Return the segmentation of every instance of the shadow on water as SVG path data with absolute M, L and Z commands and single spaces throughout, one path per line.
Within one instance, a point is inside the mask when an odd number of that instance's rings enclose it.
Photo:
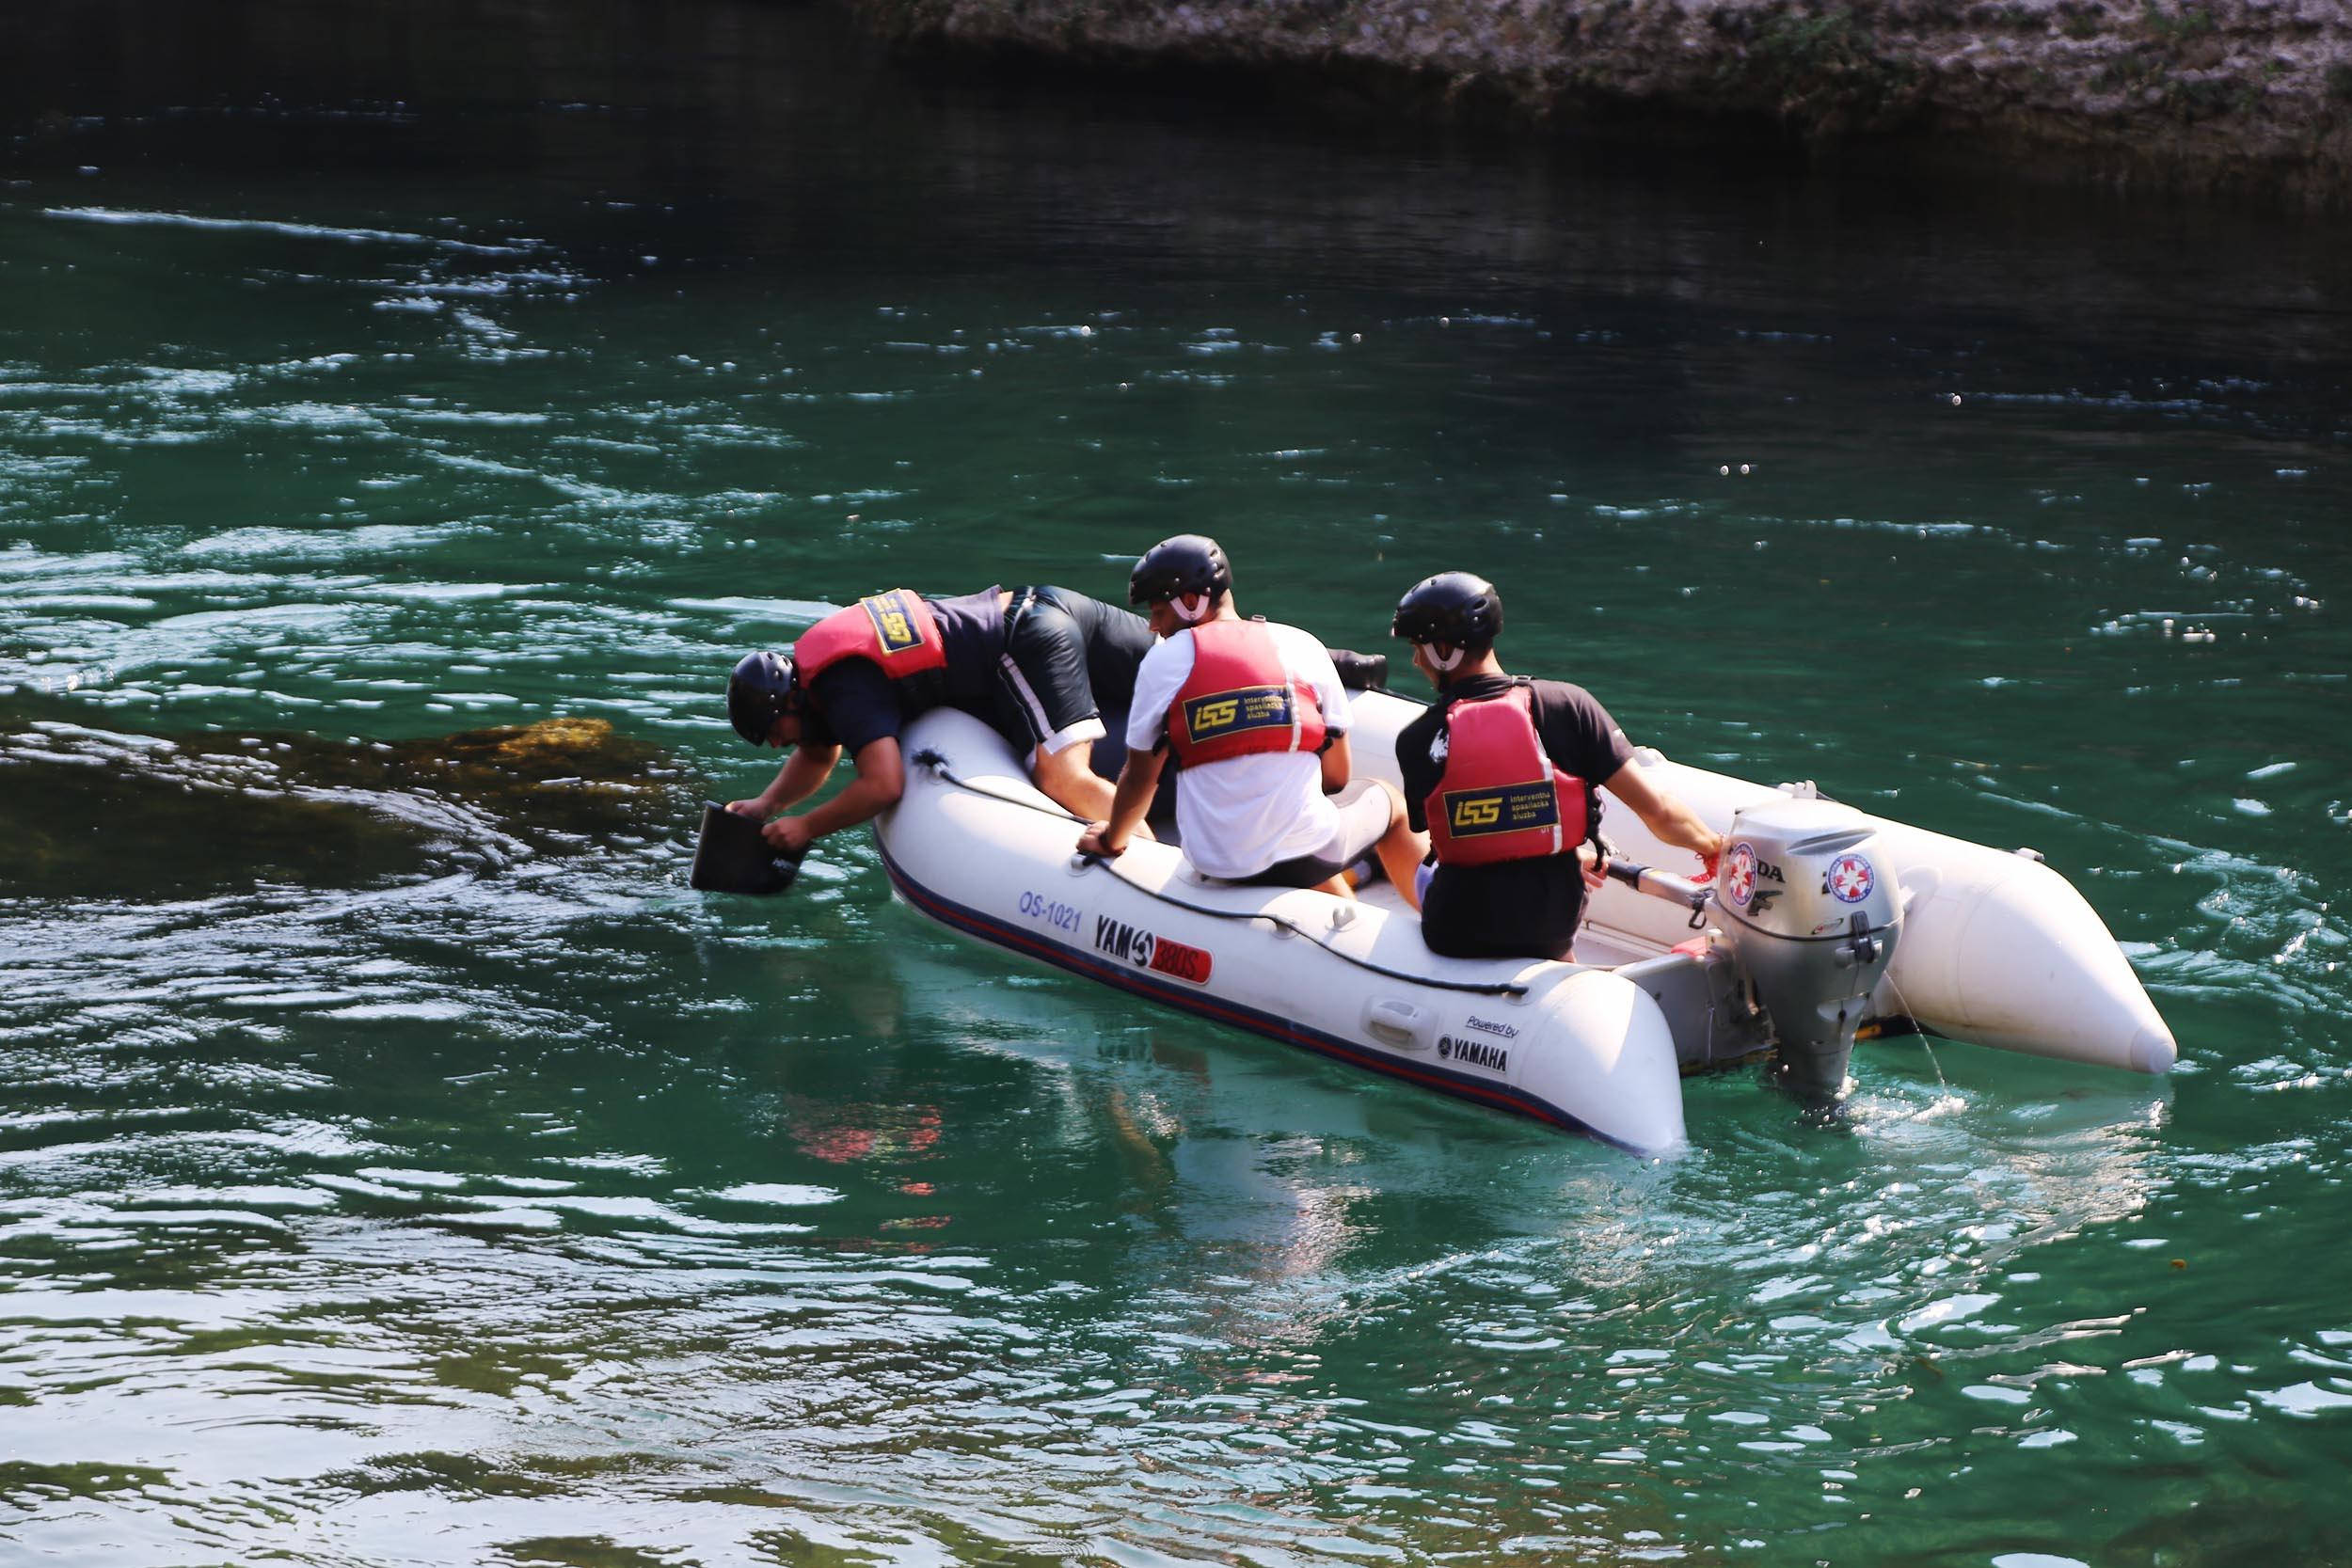
M 301 733 L 160 733 L 88 726 L 85 711 L 20 695 L 0 700 L 0 817 L 15 825 L 0 894 L 56 898 L 175 899 L 275 881 L 317 888 L 350 888 L 461 869 L 497 869 L 521 859 L 633 846 L 672 831 L 691 807 L 693 781 L 657 747 L 621 736 L 605 720 L 556 719 L 395 742 L 339 741 Z

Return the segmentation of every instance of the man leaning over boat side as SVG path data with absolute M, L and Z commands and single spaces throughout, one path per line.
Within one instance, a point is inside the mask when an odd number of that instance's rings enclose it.
M 770 786 L 757 797 L 729 803 L 729 811 L 766 820 L 765 839 L 777 849 L 798 854 L 812 840 L 865 822 L 901 798 L 905 765 L 898 737 L 906 722 L 935 706 L 954 705 L 988 721 L 1026 755 L 1040 790 L 1084 820 L 1108 816 L 1114 789 L 1092 769 L 1093 742 L 1109 733 L 1105 719 L 1121 723 L 1152 634 L 1142 618 L 1064 588 L 1038 586 L 930 599 L 904 588 L 872 595 L 817 623 L 784 653 L 754 653 L 737 663 L 728 685 L 729 722 L 751 744 L 795 748 Z M 857 777 L 834 798 L 807 814 L 776 816 L 820 789 L 846 751 Z
M 1233 604 L 1230 563 L 1214 539 L 1183 534 L 1152 547 L 1131 574 L 1129 602 L 1147 606 L 1157 641 L 1142 660 L 1126 733 L 1127 752 L 1112 807 L 1079 838 L 1080 852 L 1110 857 L 1122 853 L 1142 821 L 1168 759 L 1180 767 L 1175 815 L 1184 856 L 1204 876 L 1227 881 L 1316 889 L 1352 899 L 1343 870 L 1374 849 L 1408 896 L 1418 847 L 1405 824 L 1401 800 L 1378 781 L 1350 781 L 1348 702 L 1331 655 L 1317 639 L 1295 626 L 1241 618 Z
M 1469 572 L 1446 572 L 1424 579 L 1403 595 L 1392 620 L 1392 634 L 1413 643 L 1413 664 L 1438 688 L 1439 701 L 1398 733 L 1396 752 L 1411 825 L 1428 832 L 1435 862 L 1421 902 L 1423 940 L 1442 957 L 1570 958 L 1588 885 L 1598 884 L 1597 788 L 1605 788 L 1636 813 L 1658 839 L 1697 853 L 1710 878 L 1724 841 L 1677 798 L 1651 784 L 1632 763 L 1631 746 L 1603 706 L 1579 685 L 1508 675 L 1492 652 L 1503 624 L 1501 595 L 1490 582 Z

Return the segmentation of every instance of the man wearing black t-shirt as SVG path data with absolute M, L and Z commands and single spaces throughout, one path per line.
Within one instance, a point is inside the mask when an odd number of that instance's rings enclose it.
M 729 810 L 764 820 L 817 792 L 846 752 L 857 770 L 853 782 L 814 812 L 767 820 L 764 835 L 774 847 L 796 853 L 815 838 L 862 823 L 895 802 L 904 791 L 904 761 L 898 739 L 906 722 L 935 706 L 953 705 L 986 720 L 1030 757 L 1031 773 L 1041 791 L 1086 820 L 1106 815 L 1113 786 L 1092 769 L 1092 742 L 1124 721 L 1136 670 L 1154 640 L 1143 619 L 1065 589 L 1040 586 L 930 599 L 900 590 L 871 596 L 818 623 L 787 655 L 753 654 L 738 664 L 728 687 L 729 718 L 739 734 L 753 743 L 795 749 L 763 794 L 729 804 Z
M 1502 626 L 1500 596 L 1491 584 L 1468 573 L 1445 573 L 1418 584 L 1401 602 L 1391 629 L 1414 644 L 1414 665 L 1438 687 L 1441 700 L 1400 731 L 1396 751 L 1412 828 L 1431 832 L 1438 861 L 1421 901 L 1423 937 L 1433 951 L 1446 956 L 1568 958 L 1583 905 L 1590 855 L 1577 853 L 1598 813 L 1589 792 L 1602 786 L 1633 810 L 1661 841 L 1693 850 L 1710 876 L 1723 840 L 1679 800 L 1654 787 L 1631 763 L 1631 747 L 1603 706 L 1581 686 L 1510 676 L 1496 660 L 1491 644 Z

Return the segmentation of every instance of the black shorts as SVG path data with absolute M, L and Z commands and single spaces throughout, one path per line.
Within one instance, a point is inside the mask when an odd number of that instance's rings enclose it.
M 1440 956 L 1462 958 L 1520 958 L 1564 959 L 1569 956 L 1582 913 L 1585 891 L 1578 858 L 1570 853 L 1478 865 L 1441 865 L 1433 873 L 1423 895 L 1421 925 L 1427 946 Z
M 1110 734 L 1105 714 L 1123 716 L 1131 704 L 1136 671 L 1154 640 L 1144 619 L 1067 589 L 1041 586 L 1015 588 L 1006 614 L 1006 638 L 993 688 L 994 726 L 1026 754 L 1042 746 L 1049 753 Z M 1094 758 L 1098 770 L 1107 760 L 1112 777 L 1124 754 L 1123 722 L 1115 746 L 1097 749 Z

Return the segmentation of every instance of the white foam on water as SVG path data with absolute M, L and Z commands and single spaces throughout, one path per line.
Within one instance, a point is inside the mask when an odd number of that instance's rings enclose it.
M 264 219 L 231 219 L 167 212 L 88 207 L 43 209 L 43 217 L 129 226 L 166 226 L 221 231 L 267 233 L 294 238 L 326 240 L 351 244 L 391 244 L 420 245 L 489 255 L 528 255 L 530 247 L 485 245 L 404 231 L 331 226 Z

